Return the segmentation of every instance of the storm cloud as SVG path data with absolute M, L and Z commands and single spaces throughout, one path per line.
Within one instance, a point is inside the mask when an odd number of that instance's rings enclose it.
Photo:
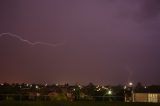
M 160 82 L 159 77 L 160 71 L 160 29 L 160 0 L 35 0 L 31 1 L 23 0 L 0 0 L 0 33 L 10 32 L 10 33 L 15 34 L 31 42 L 45 42 L 49 44 L 60 43 L 61 45 L 54 47 L 49 47 L 45 45 L 36 45 L 32 46 L 27 44 L 12 36 L 0 36 L 0 82 L 27 82 L 54 83 L 58 82 L 81 83 L 87 83 L 91 82 L 101 84 L 114 84 L 127 83 L 128 81 L 141 82 L 147 84 L 159 84 Z

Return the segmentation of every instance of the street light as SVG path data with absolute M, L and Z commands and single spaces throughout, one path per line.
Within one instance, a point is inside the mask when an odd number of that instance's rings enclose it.
M 129 86 L 131 91 L 131 101 L 134 102 L 134 94 L 133 87 L 133 83 L 131 82 L 129 82 Z
M 112 91 L 110 89 L 108 92 L 108 95 L 112 95 Z
M 133 86 L 133 83 L 131 82 L 129 82 L 129 86 Z
M 35 88 L 38 89 L 39 89 L 39 86 L 37 84 Z

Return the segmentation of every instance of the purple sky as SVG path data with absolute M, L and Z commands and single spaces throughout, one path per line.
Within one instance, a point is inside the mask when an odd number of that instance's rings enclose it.
M 123 84 L 129 81 L 137 82 L 141 82 L 145 84 L 160 84 L 159 74 L 160 76 L 160 0 L 0 0 L 0 76 L 0 82 L 14 82 L 57 83 L 63 83 L 67 82 L 72 83 L 78 83 L 85 84 L 91 82 L 98 84 Z M 38 44 L 32 44 L 32 43 L 41 42 Z M 8 32 L 11 34 L 2 34 Z M 16 36 L 12 36 L 12 34 L 16 34 Z M 50 44 L 55 46 L 45 45 Z

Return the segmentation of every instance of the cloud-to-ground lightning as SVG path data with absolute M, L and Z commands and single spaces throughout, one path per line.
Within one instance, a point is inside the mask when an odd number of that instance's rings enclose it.
M 20 40 L 21 41 L 33 46 L 38 45 L 44 45 L 54 47 L 61 45 L 63 45 L 63 43 L 58 43 L 52 44 L 54 43 L 41 42 L 37 41 L 39 42 L 34 42 L 27 40 L 16 34 L 11 33 L 7 32 L 8 33 L 2 33 L 1 32 L 0 37 L 5 36 L 9 36 L 14 37 Z

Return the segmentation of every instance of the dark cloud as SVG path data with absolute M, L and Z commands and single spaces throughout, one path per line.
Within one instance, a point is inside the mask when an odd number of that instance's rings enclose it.
M 133 0 L 135 1 L 131 0 L 125 0 L 119 1 L 117 0 L 117 2 L 113 2 L 112 5 L 114 5 L 118 7 L 114 7 L 118 9 L 117 11 L 119 12 L 118 14 L 122 17 L 131 18 L 135 20 L 140 22 L 143 21 L 148 21 L 154 19 L 156 19 L 160 17 L 160 1 L 158 0 Z
M 142 4 L 142 9 L 141 13 L 144 17 L 145 18 L 151 18 L 160 17 L 160 1 L 158 0 L 144 0 L 144 2 L 140 4 Z

